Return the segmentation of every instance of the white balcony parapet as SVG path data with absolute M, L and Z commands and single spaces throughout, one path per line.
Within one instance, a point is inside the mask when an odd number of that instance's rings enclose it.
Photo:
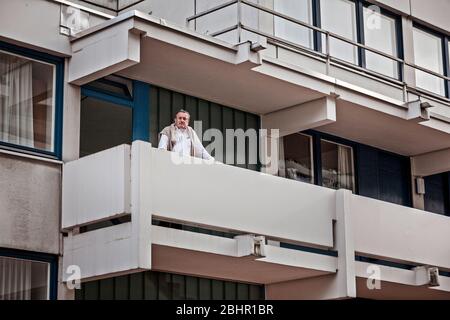
M 348 190 L 334 190 L 218 163 L 188 157 L 182 158 L 173 153 L 153 148 L 148 142 L 136 141 L 130 146 L 120 146 L 65 164 L 63 179 L 63 226 L 70 235 L 64 239 L 64 269 L 71 265 L 79 265 L 83 279 L 92 279 L 115 274 L 162 268 L 175 272 L 198 274 L 199 270 L 213 278 L 221 277 L 225 278 L 258 283 L 272 283 L 338 273 L 336 277 L 323 279 L 327 284 L 326 298 L 355 297 L 357 278 L 366 277 L 361 262 L 355 261 L 355 255 L 418 266 L 432 266 L 444 271 L 450 270 L 450 218 L 415 209 L 354 195 Z M 152 226 L 152 218 L 191 226 L 235 233 L 239 235 L 233 239 L 174 229 Z M 389 271 L 384 281 L 417 286 L 413 271 L 381 266 Z M 77 234 L 78 227 L 94 223 L 131 213 L 131 222 Z M 262 239 L 273 240 L 320 249 L 332 249 L 338 257 L 279 247 Z M 432 289 L 449 292 L 447 277 L 438 276 L 441 286 Z M 253 235 L 260 239 L 259 250 L 255 251 Z M 184 262 L 191 254 L 196 257 L 188 263 Z M 153 249 L 159 260 L 152 262 Z M 215 269 L 219 263 L 221 272 Z
M 411 263 L 417 265 L 427 265 L 439 267 L 445 269 L 450 269 L 450 221 L 448 217 L 381 201 L 353 195 L 350 204 L 353 223 L 355 252 L 382 259 L 404 263 Z
M 63 174 L 63 189 L 62 206 L 63 210 L 62 221 L 62 229 L 68 229 L 85 224 L 117 217 L 131 212 L 130 203 L 130 145 L 122 145 L 117 147 L 103 151 L 64 165 Z

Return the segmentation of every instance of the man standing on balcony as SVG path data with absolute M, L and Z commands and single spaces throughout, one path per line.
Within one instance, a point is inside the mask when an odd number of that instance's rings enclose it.
M 171 125 L 164 128 L 160 134 L 158 148 L 175 152 L 181 155 L 187 155 L 208 160 L 215 160 L 206 150 L 192 127 L 189 126 L 190 114 L 182 109 L 175 114 L 174 121 Z

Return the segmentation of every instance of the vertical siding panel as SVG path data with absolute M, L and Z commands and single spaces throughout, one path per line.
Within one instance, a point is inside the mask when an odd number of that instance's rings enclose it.
M 129 284 L 130 288 L 129 289 L 130 295 L 130 299 L 133 300 L 142 300 L 144 297 L 144 273 L 140 272 L 138 273 L 134 273 L 130 275 L 130 279 Z
M 370 147 L 360 145 L 357 150 L 357 154 L 358 158 L 356 162 L 357 166 L 356 170 L 357 172 L 359 194 L 368 197 L 377 199 L 381 196 L 379 195 L 378 156 L 378 152 Z
M 209 128 L 210 128 L 210 111 L 208 102 L 203 100 L 199 100 L 198 103 L 198 120 L 203 122 L 202 123 L 202 133 L 204 134 L 205 131 Z M 211 142 L 207 141 L 203 141 L 203 145 L 205 146 L 209 144 Z
M 128 300 L 129 298 L 129 275 L 123 275 L 125 276 L 120 276 L 115 278 L 115 283 L 114 287 L 115 291 L 114 295 L 116 300 Z
M 189 96 L 186 96 L 185 99 L 185 110 L 189 112 L 190 116 L 190 126 L 194 127 L 194 121 L 198 119 L 197 108 L 197 99 L 193 97 Z
M 200 298 L 199 295 L 199 279 L 195 277 L 190 276 L 186 276 L 186 299 L 189 300 L 196 300 Z
M 223 115 L 222 122 L 222 130 L 224 137 L 224 163 L 235 165 L 235 161 L 233 160 L 235 157 L 236 150 L 227 149 L 227 134 L 226 130 L 229 129 L 234 129 L 234 127 L 233 110 L 229 108 L 223 107 L 222 108 L 222 117 Z M 230 141 L 230 147 L 233 143 L 233 141 Z M 228 160 L 227 155 L 227 153 L 229 158 Z M 232 159 L 231 164 L 230 162 Z
M 158 275 L 156 272 L 146 271 L 144 274 L 144 299 L 147 300 L 157 300 L 158 285 L 157 280 L 158 282 Z
M 221 300 L 225 299 L 230 300 L 255 300 L 264 299 L 264 286 L 258 285 L 251 285 L 229 281 L 225 281 L 166 273 L 162 272 L 147 271 L 138 273 L 84 283 L 81 290 L 76 291 L 76 300 L 87 300 L 106 299 L 123 300 L 127 299 L 138 300 L 142 299 L 149 300 L 167 300 L 171 299 L 178 300 L 212 300 Z
M 149 108 L 150 108 L 149 112 L 150 122 L 149 128 L 150 134 L 150 141 L 152 145 L 152 146 L 156 147 L 158 143 L 159 124 L 158 117 L 158 112 L 159 106 L 158 97 L 159 91 L 157 87 L 151 86 L 150 89 L 150 104 Z
M 212 300 L 223 300 L 224 298 L 224 285 L 223 281 L 213 279 L 212 282 Z
M 172 298 L 171 291 L 171 275 L 166 273 L 158 273 L 158 300 L 169 300 Z
M 185 276 L 181 275 L 177 275 L 176 274 L 172 275 L 172 289 L 173 295 L 172 299 L 177 300 L 182 300 L 186 299 L 186 291 Z
M 98 300 L 99 298 L 99 285 L 98 281 L 89 281 L 91 282 L 86 282 L 84 285 L 84 300 Z
M 104 279 L 100 280 L 100 299 L 103 300 L 113 300 L 114 298 L 114 279 L 112 278 L 108 278 L 110 279 Z
M 171 113 L 171 118 L 173 119 L 175 115 L 175 113 L 181 109 L 185 109 L 185 96 L 179 93 L 175 92 L 173 92 L 172 100 Z
M 227 281 L 227 282 L 224 283 L 225 289 L 225 299 L 228 300 L 236 300 L 237 296 L 237 288 L 236 283 Z
M 252 300 L 262 300 L 264 297 L 264 292 L 263 294 L 264 286 L 250 285 L 249 292 L 249 299 Z
M 210 279 L 200 278 L 199 281 L 199 299 L 202 300 L 211 300 L 212 298 L 211 287 L 212 289 L 211 281 Z
M 244 137 L 242 150 L 239 148 L 237 139 L 235 142 L 235 150 L 236 154 L 235 156 L 236 166 L 244 168 L 246 168 L 247 159 L 246 158 L 246 151 L 247 139 Z M 242 129 L 245 134 L 246 128 L 246 117 L 244 112 L 238 110 L 234 110 L 234 126 L 235 130 L 238 129 Z M 241 165 L 240 162 L 244 162 Z M 239 158 L 239 163 L 238 161 Z
M 159 127 L 158 131 L 160 132 L 164 127 L 170 125 L 172 122 L 171 107 L 172 101 L 171 96 L 171 92 L 165 89 L 159 89 L 159 124 L 158 128 Z
M 75 290 L 75 300 L 85 300 L 85 294 L 86 290 L 84 282 L 82 285 L 81 283 L 81 289 L 77 290 Z
M 247 113 L 246 114 L 246 130 L 251 129 L 255 129 L 256 131 L 257 139 L 256 146 L 251 146 L 247 144 L 246 150 L 247 156 L 247 161 L 249 161 L 249 158 L 252 158 L 253 162 L 257 162 L 252 164 L 248 164 L 247 168 L 251 170 L 253 170 L 258 171 L 259 169 L 259 153 L 258 155 L 259 149 L 258 143 L 259 141 L 259 116 L 254 115 Z
M 425 193 L 424 198 L 425 206 L 425 210 L 431 212 L 439 214 L 446 214 L 446 189 L 445 185 L 447 182 L 447 174 L 439 174 L 428 176 L 424 178 L 425 182 Z
M 249 287 L 247 284 L 239 283 L 237 285 L 237 299 L 240 300 L 248 300 L 249 298 Z
M 218 129 L 224 136 L 224 133 L 222 125 L 222 111 L 220 106 L 214 103 L 210 103 L 210 127 L 213 128 Z M 224 162 L 225 158 L 221 155 L 218 154 L 214 151 L 211 155 L 218 161 Z M 224 142 L 225 144 L 225 140 L 224 138 Z M 223 155 L 223 151 L 222 149 L 222 153 Z

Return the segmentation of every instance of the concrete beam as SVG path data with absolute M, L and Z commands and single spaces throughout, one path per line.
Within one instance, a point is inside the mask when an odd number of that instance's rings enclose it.
M 261 124 L 263 129 L 279 129 L 280 137 L 295 133 L 301 131 L 325 125 L 336 121 L 336 98 L 329 96 L 308 102 L 292 107 L 264 115 L 261 118 Z
M 72 57 L 69 61 L 69 83 L 78 85 L 82 85 L 100 78 L 127 68 L 140 62 L 140 44 L 141 33 L 134 28 L 134 22 L 131 18 L 98 32 L 95 32 L 72 41 Z
M 431 175 L 450 171 L 450 148 L 446 149 L 419 155 L 412 157 L 412 172 L 414 176 L 422 176 L 422 177 Z

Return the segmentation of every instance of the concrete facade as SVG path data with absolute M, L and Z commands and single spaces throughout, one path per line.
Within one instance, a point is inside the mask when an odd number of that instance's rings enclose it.
M 417 288 L 414 271 L 383 266 L 382 282 L 388 288 L 385 295 L 366 290 L 364 283 L 368 277 L 365 262 L 355 261 L 355 255 L 398 263 L 436 266 L 449 273 L 449 218 L 424 212 L 424 196 L 416 192 L 416 179 L 450 171 L 450 99 L 416 89 L 416 71 L 405 63 L 404 81 L 391 81 L 316 54 L 238 28 L 227 36 L 210 36 L 214 32 L 237 24 L 238 10 L 223 10 L 187 24 L 186 18 L 229 1 L 188 0 L 145 0 L 118 12 L 81 1 L 33 0 L 0 0 L 0 41 L 64 59 L 62 135 L 62 155 L 60 159 L 10 146 L 0 146 L 0 248 L 47 254 L 59 258 L 59 299 L 72 299 L 75 295 L 63 285 L 70 275 L 65 272 L 69 265 L 84 266 L 83 282 L 146 270 L 157 270 L 266 285 L 266 298 L 281 299 L 401 298 L 450 298 L 450 277 L 440 276 L 441 285 L 438 289 Z M 336 191 L 220 164 L 192 166 L 174 166 L 168 153 L 152 149 L 148 143 L 138 142 L 80 159 L 81 86 L 112 74 L 165 88 L 258 115 L 263 129 L 280 129 L 281 136 L 311 129 L 408 157 L 411 162 L 410 178 L 413 209 L 354 195 L 349 191 Z M 433 5 L 423 0 L 374 0 L 370 2 L 399 15 L 403 32 L 404 62 L 414 64 L 413 23 L 423 24 L 447 38 L 450 34 L 450 1 L 433 0 Z M 238 238 L 222 238 L 152 225 L 152 218 L 222 231 L 267 236 L 266 256 L 238 255 Z M 89 15 L 89 28 L 69 37 L 60 32 L 61 8 L 70 5 Z M 266 13 L 244 10 L 243 17 L 249 26 L 275 37 L 274 19 Z M 82 233 L 80 228 L 130 215 L 133 221 Z M 337 257 L 280 247 L 282 241 L 319 250 L 339 252 Z M 209 196 L 199 202 L 186 184 L 171 185 L 160 181 L 192 180 L 196 179 L 196 191 Z M 184 191 L 189 199 L 185 204 L 171 203 L 171 193 Z M 274 9 L 276 0 L 256 0 L 250 2 Z M 223 182 L 220 190 L 213 191 L 208 183 L 211 179 Z M 181 267 L 181 261 L 192 258 L 189 265 Z

